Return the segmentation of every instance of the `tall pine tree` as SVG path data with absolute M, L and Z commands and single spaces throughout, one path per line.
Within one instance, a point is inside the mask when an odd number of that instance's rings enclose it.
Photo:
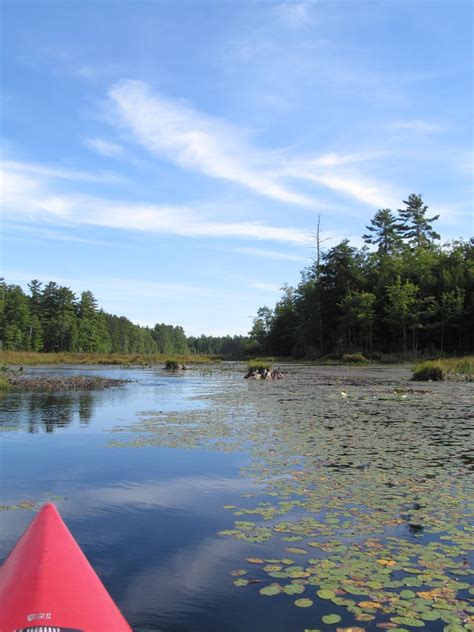
M 369 233 L 362 236 L 366 243 L 378 246 L 378 254 L 388 255 L 396 251 L 401 244 L 401 238 L 397 226 L 396 218 L 390 208 L 385 208 L 377 211 L 374 217 L 370 222 L 371 225 L 366 227 Z
M 433 241 L 440 238 L 439 234 L 433 230 L 431 223 L 439 218 L 439 214 L 427 219 L 426 214 L 429 207 L 423 203 L 422 195 L 410 194 L 407 200 L 402 201 L 406 205 L 406 209 L 398 209 L 400 220 L 397 226 L 401 236 L 405 240 L 414 247 L 425 247 Z

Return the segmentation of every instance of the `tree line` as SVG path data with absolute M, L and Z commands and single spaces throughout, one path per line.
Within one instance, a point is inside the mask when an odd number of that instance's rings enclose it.
M 428 207 L 420 195 L 411 194 L 396 213 L 387 208 L 378 210 L 367 227 L 362 248 L 353 247 L 347 239 L 323 252 L 319 235 L 319 220 L 316 238 L 316 253 L 312 264 L 301 272 L 301 279 L 296 287 L 284 285 L 280 299 L 273 308 L 260 307 L 248 336 L 211 336 L 187 337 L 182 327 L 157 323 L 153 328 L 136 325 L 129 320 L 103 311 L 90 291 L 85 291 L 78 297 L 68 288 L 51 281 L 44 285 L 37 280 L 30 281 L 27 294 L 20 286 L 0 281 L 0 348 L 7 350 L 57 352 L 61 351 L 131 353 L 188 353 L 221 355 L 237 359 L 251 355 L 271 355 L 315 358 L 359 351 L 374 358 L 381 353 L 461 354 L 473 351 L 474 277 L 474 240 L 458 240 L 439 245 L 440 236 L 432 227 L 438 216 L 427 217 Z
M 145 354 L 152 353 L 177 354 L 189 352 L 186 336 L 182 327 L 163 324 L 157 324 L 152 328 L 136 325 L 126 318 L 110 314 L 100 309 L 92 291 L 83 291 L 79 298 L 68 288 L 51 281 L 44 285 L 35 279 L 28 284 L 29 293 L 25 293 L 19 285 L 7 284 L 3 278 L 0 282 L 0 348 L 4 350 L 51 352 L 89 352 L 130 354 L 135 353 Z
M 411 194 L 396 213 L 388 208 L 377 210 L 363 237 L 365 244 L 362 248 L 353 247 L 347 238 L 326 251 L 322 251 L 318 228 L 316 239 L 316 255 L 311 265 L 302 271 L 297 287 L 283 286 L 281 298 L 273 308 L 261 307 L 258 311 L 249 336 L 259 353 L 280 356 L 321 357 L 359 351 L 374 357 L 381 353 L 459 354 L 473 350 L 474 277 L 474 240 L 460 240 L 439 244 L 440 235 L 432 228 L 439 215 L 427 217 L 428 209 L 421 195 Z

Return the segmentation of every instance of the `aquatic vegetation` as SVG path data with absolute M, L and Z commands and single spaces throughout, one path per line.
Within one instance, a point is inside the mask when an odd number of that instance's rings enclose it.
M 417 381 L 441 381 L 445 380 L 445 373 L 441 365 L 437 363 L 430 362 L 419 365 L 413 370 L 412 380 Z
M 84 375 L 68 376 L 39 375 L 31 376 L 22 374 L 20 375 L 13 375 L 8 378 L 9 382 L 9 390 L 34 391 L 53 391 L 76 390 L 95 390 L 124 385 L 127 381 L 123 380 L 108 378 L 103 378 L 95 376 L 82 376 Z
M 263 358 L 259 359 L 252 359 L 247 362 L 247 367 L 249 371 L 253 369 L 258 370 L 270 370 L 272 365 L 272 359 Z
M 19 510 L 38 511 L 45 502 L 59 502 L 66 499 L 62 496 L 52 495 L 48 495 L 39 500 L 30 500 L 30 499 L 18 501 L 18 502 L 7 505 L 0 505 L 0 511 L 14 511 Z
M 423 362 L 414 366 L 412 379 L 417 380 L 438 380 L 448 378 L 457 377 L 472 378 L 474 375 L 474 357 L 469 356 L 460 358 L 441 359 Z
M 200 407 L 184 413 L 145 414 L 133 425 L 114 429 L 129 434 L 124 440 L 111 442 L 112 447 L 160 446 L 250 451 L 253 461 L 240 472 L 252 480 L 258 491 L 244 495 L 239 506 L 227 505 L 225 510 L 235 519 L 220 535 L 259 547 L 257 555 L 249 555 L 241 567 L 250 573 L 236 585 L 243 590 L 255 590 L 253 576 L 257 575 L 259 595 L 292 600 L 312 613 L 322 608 L 324 625 L 337 625 L 345 616 L 349 623 L 376 625 L 391 630 L 430 626 L 435 620 L 438 630 L 474 630 L 473 608 L 470 602 L 472 571 L 468 562 L 474 543 L 474 486 L 471 474 L 474 462 L 468 452 L 469 432 L 473 425 L 471 408 L 472 386 L 468 383 L 433 383 L 429 390 L 407 389 L 408 370 L 399 368 L 360 368 L 292 366 L 285 381 L 262 389 L 254 382 L 235 379 L 222 372 L 218 387 L 200 398 Z M 335 605 L 333 613 L 327 611 L 327 604 Z

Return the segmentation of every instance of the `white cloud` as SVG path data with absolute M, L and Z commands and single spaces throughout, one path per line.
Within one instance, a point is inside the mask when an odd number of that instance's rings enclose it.
M 329 168 L 338 167 L 344 165 L 370 161 L 385 156 L 391 152 L 384 150 L 370 150 L 370 151 L 350 153 L 341 154 L 335 152 L 324 154 L 303 160 L 297 163 L 307 167 L 309 166 L 316 167 Z
M 437 133 L 444 132 L 450 129 L 437 123 L 434 123 L 420 119 L 414 119 L 416 120 L 399 121 L 394 123 L 393 126 L 396 129 L 403 129 L 411 131 L 416 131 L 430 133 Z
M 305 27 L 314 23 L 314 16 L 311 10 L 315 3 L 314 1 L 310 2 L 306 1 L 307 2 L 300 2 L 284 3 L 280 4 L 275 7 L 275 14 L 279 22 L 292 29 L 298 29 Z
M 396 206 L 401 198 L 402 194 L 389 185 L 365 178 L 361 176 L 340 174 L 334 171 L 330 171 L 316 168 L 310 163 L 296 162 L 293 166 L 286 167 L 286 173 L 293 178 L 305 180 L 324 186 L 346 196 L 348 196 L 366 205 L 377 208 L 392 206 Z
M 315 201 L 307 196 L 295 192 L 278 182 L 272 172 L 271 165 L 262 164 L 269 157 L 260 154 L 248 147 L 241 133 L 230 125 L 215 118 L 209 117 L 183 104 L 166 99 L 151 93 L 146 84 L 136 81 L 121 81 L 110 92 L 110 96 L 118 122 L 131 131 L 136 141 L 153 154 L 165 158 L 182 167 L 200 172 L 212 177 L 237 183 L 259 194 L 279 201 L 302 206 L 313 206 Z
M 114 183 L 122 180 L 122 178 L 112 173 L 106 171 L 93 173 L 78 170 L 63 168 L 59 168 L 45 165 L 8 160 L 0 161 L 0 173 L 4 171 L 11 173 L 16 173 L 20 176 L 26 174 L 42 176 L 49 178 L 61 179 L 75 181 L 106 183 Z
M 274 226 L 258 221 L 242 221 L 228 222 L 216 221 L 205 217 L 202 210 L 184 206 L 167 206 L 111 201 L 103 198 L 74 194 L 57 194 L 51 190 L 47 179 L 28 176 L 4 170 L 2 177 L 3 190 L 1 194 L 5 217 L 10 217 L 15 220 L 44 221 L 69 225 L 89 225 L 102 226 L 117 229 L 147 231 L 191 237 L 206 237 L 237 238 L 286 242 L 296 244 L 304 244 L 308 242 L 308 233 L 304 229 Z
M 132 133 L 133 139 L 151 153 L 183 168 L 199 172 L 208 176 L 237 183 L 260 195 L 285 203 L 312 208 L 324 206 L 321 202 L 312 196 L 294 190 L 288 186 L 287 181 L 296 179 L 335 191 L 370 206 L 386 206 L 399 198 L 387 184 L 371 182 L 357 173 L 347 175 L 338 169 L 342 166 L 377 159 L 389 152 L 380 150 L 367 150 L 363 152 L 330 153 L 312 157 L 284 157 L 289 152 L 262 150 L 250 146 L 243 132 L 223 121 L 206 115 L 182 103 L 163 98 L 153 93 L 144 82 L 124 80 L 115 85 L 109 93 L 116 124 Z
M 120 158 L 124 156 L 124 152 L 123 147 L 115 143 L 99 138 L 86 138 L 83 143 L 90 149 L 101 155 L 108 157 L 116 158 Z
M 28 224 L 9 223 L 7 227 L 16 232 L 18 231 L 27 232 L 29 237 L 23 238 L 4 234 L 2 238 L 12 240 L 31 241 L 33 238 L 40 237 L 47 240 L 53 240 L 74 242 L 97 246 L 109 246 L 121 248 L 129 248 L 130 244 L 126 243 L 92 239 L 82 237 L 72 234 L 34 227 Z
M 307 262 L 311 257 L 305 257 L 301 255 L 297 255 L 273 250 L 262 249 L 246 247 L 232 249 L 234 250 L 232 251 L 240 254 L 262 258 L 269 259 Z
M 281 288 L 279 285 L 269 283 L 261 282 L 253 282 L 249 284 L 251 288 L 262 290 L 268 292 L 273 292 L 271 293 L 279 292 Z

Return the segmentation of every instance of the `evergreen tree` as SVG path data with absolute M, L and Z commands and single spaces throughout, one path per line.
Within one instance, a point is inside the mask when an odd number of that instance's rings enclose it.
M 440 239 L 440 235 L 433 230 L 431 223 L 439 218 L 439 214 L 427 219 L 426 214 L 429 207 L 423 203 L 422 195 L 410 194 L 407 200 L 403 201 L 407 208 L 398 210 L 400 221 L 397 226 L 403 239 L 404 239 L 411 245 L 419 248 L 424 247 L 431 243 L 435 240 Z
M 369 244 L 376 245 L 379 255 L 387 255 L 396 252 L 399 248 L 401 244 L 401 239 L 397 225 L 397 221 L 391 209 L 386 208 L 378 210 L 373 219 L 371 219 L 370 225 L 366 227 L 369 232 L 363 236 L 364 241 Z

